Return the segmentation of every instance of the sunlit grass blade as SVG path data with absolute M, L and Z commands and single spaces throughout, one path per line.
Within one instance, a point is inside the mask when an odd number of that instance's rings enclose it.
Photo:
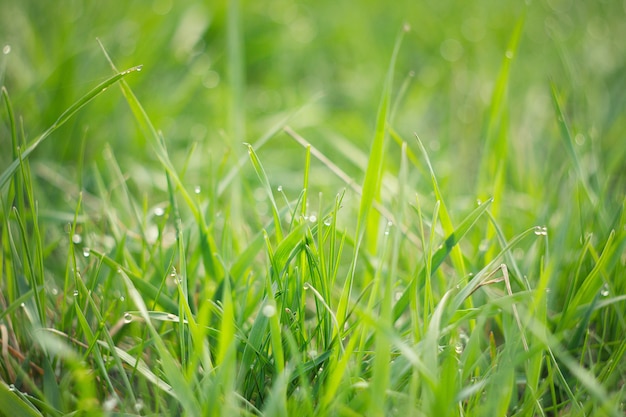
M 496 200 L 492 208 L 495 217 L 497 217 L 501 203 L 503 180 L 505 174 L 508 155 L 509 128 L 508 115 L 508 87 L 513 60 L 518 49 L 526 17 L 524 12 L 518 19 L 510 38 L 507 47 L 499 73 L 495 83 L 491 99 L 482 154 L 482 160 L 479 175 L 478 191 L 481 198 L 492 195 Z
M 141 296 L 126 273 L 120 269 L 118 276 L 121 276 L 126 287 L 130 298 L 136 306 L 145 322 L 148 330 L 154 341 L 157 354 L 162 362 L 162 370 L 173 390 L 173 394 L 180 403 L 183 408 L 191 415 L 200 415 L 200 407 L 196 399 L 193 395 L 193 389 L 185 378 L 176 361 L 169 351 L 160 335 L 153 325 L 144 302 Z
M 259 159 L 251 145 L 247 144 L 249 156 L 259 179 L 267 194 L 272 206 L 272 213 L 274 220 L 274 224 L 277 242 L 283 241 L 283 236 L 281 222 L 276 202 L 274 198 L 270 182 Z
M 387 133 L 387 121 L 393 83 L 393 78 L 397 56 L 406 28 L 402 29 L 396 40 L 379 105 L 374 138 L 370 150 L 370 156 L 363 183 L 359 208 L 357 216 L 357 223 L 355 235 L 355 244 L 352 264 L 343 288 L 337 311 L 337 315 L 341 327 L 346 319 L 346 314 L 351 296 L 353 283 L 361 244 L 367 229 L 370 241 L 368 249 L 375 253 L 379 215 L 370 215 L 374 203 L 379 197 L 382 180 L 385 144 L 385 140 Z
M 454 227 L 450 215 L 448 211 L 436 178 L 434 170 L 427 152 L 423 144 L 417 135 L 415 135 L 418 145 L 425 160 L 429 171 L 432 184 L 436 199 L 439 204 L 439 215 L 444 233 L 448 236 L 454 234 Z M 450 255 L 454 266 L 460 277 L 464 277 L 467 275 L 462 253 L 458 247 L 452 247 Z M 431 237 L 434 233 L 435 223 L 432 224 Z
M 474 225 L 479 218 L 483 215 L 493 200 L 490 200 L 484 202 L 472 211 L 459 225 L 452 234 L 448 236 L 441 246 L 432 256 L 431 275 L 438 269 L 454 247 L 459 243 L 466 234 Z M 408 306 L 410 298 L 409 292 L 404 292 L 401 297 L 394 306 L 394 319 L 396 320 Z M 426 276 L 425 268 L 420 270 L 419 274 L 415 279 L 418 285 L 423 285 L 429 277 Z
M 170 159 L 162 139 L 145 110 L 129 86 L 124 80 L 120 78 L 120 87 L 125 98 L 144 136 L 152 146 L 158 159 L 167 173 L 174 182 L 194 216 L 199 222 L 202 218 L 194 201 L 184 186 Z M 118 71 L 103 45 L 100 43 L 101 48 L 111 67 L 114 71 Z
M 122 79 L 129 74 L 141 70 L 142 66 L 136 66 L 121 72 L 117 72 L 116 74 L 99 84 L 76 101 L 75 103 L 62 113 L 50 127 L 36 138 L 31 144 L 27 146 L 21 154 L 21 160 L 27 159 L 34 150 L 38 148 L 41 143 L 66 122 L 76 113 L 94 99 L 105 91 L 109 87 Z M 4 189 L 4 187 L 20 165 L 20 159 L 15 159 L 0 175 L 0 190 Z
M 596 194 L 592 189 L 588 182 L 587 176 L 584 172 L 578 156 L 577 155 L 574 146 L 574 139 L 569 124 L 563 111 L 560 96 L 555 83 L 552 81 L 550 85 L 552 101 L 557 117 L 557 121 L 565 148 L 572 162 L 579 181 L 593 206 L 597 205 L 598 198 Z

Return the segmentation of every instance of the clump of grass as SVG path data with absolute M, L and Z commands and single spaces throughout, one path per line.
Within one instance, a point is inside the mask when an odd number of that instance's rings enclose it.
M 487 140 L 479 170 L 475 205 L 453 205 L 437 172 L 439 167 L 419 137 L 405 137 L 393 124 L 406 85 L 395 98 L 394 74 L 405 30 L 398 35 L 378 105 L 372 141 L 359 177 L 349 174 L 283 118 L 241 149 L 244 158 L 211 160 L 203 169 L 208 178 L 200 186 L 191 182 L 195 147 L 174 161 L 167 141 L 125 79 L 140 67 L 120 72 L 102 47 L 114 75 L 84 95 L 30 144 L 19 127 L 7 88 L 1 90 L 12 151 L 11 162 L 0 173 L 2 233 L 0 412 L 10 416 L 65 415 L 76 411 L 86 415 L 459 415 L 619 415 L 623 414 L 626 343 L 623 339 L 626 284 L 622 280 L 626 239 L 624 206 L 603 206 L 612 190 L 599 179 L 592 181 L 577 150 L 565 102 L 555 82 L 550 90 L 554 105 L 554 134 L 560 136 L 569 156 L 548 172 L 568 172 L 555 180 L 547 178 L 545 187 L 522 189 L 528 199 L 539 198 L 554 216 L 549 225 L 505 224 L 511 165 L 508 85 L 523 26 L 520 20 L 509 42 L 486 117 Z M 109 87 L 119 86 L 136 123 L 157 161 L 153 188 L 146 190 L 124 170 L 114 147 L 106 148 L 104 158 L 81 169 L 78 182 L 60 178 L 66 170 L 57 166 L 54 186 L 67 195 L 65 206 L 45 208 L 34 151 L 64 123 Z M 237 2 L 230 8 L 231 140 L 243 137 L 243 65 Z M 301 186 L 282 188 L 270 174 L 271 160 L 262 158 L 262 149 L 289 136 L 302 146 L 288 156 L 302 160 L 297 176 Z M 321 193 L 312 170 L 328 172 L 346 183 L 332 195 Z M 548 191 L 557 184 L 567 189 L 577 204 L 563 207 L 562 196 Z M 594 232 L 583 236 L 567 226 L 591 224 Z

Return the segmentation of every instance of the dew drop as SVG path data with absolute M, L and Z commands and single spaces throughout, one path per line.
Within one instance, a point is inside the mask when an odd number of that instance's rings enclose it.
M 515 56 L 514 55 L 513 51 L 509 50 L 507 50 L 505 54 L 505 55 L 507 59 L 511 59 Z
M 83 250 L 83 256 L 87 258 L 90 256 L 90 248 L 86 247 L 84 247 Z
M 536 226 L 534 230 L 535 235 L 542 236 L 547 236 L 547 227 Z
M 10 391 L 16 391 L 16 388 L 14 384 L 10 384 L 8 388 L 9 388 Z
M 72 242 L 76 244 L 78 244 L 82 242 L 82 236 L 79 234 L 74 234 L 72 237 Z
M 309 220 L 311 223 L 315 223 L 317 220 L 317 218 L 315 214 L 313 214 L 309 216 Z
M 117 269 L 117 273 L 120 274 L 124 273 L 123 272 L 123 271 L 121 267 Z
M 262 310 L 262 314 L 267 317 L 273 317 L 276 313 L 276 307 L 270 304 L 266 305 L 265 305 Z
M 105 411 L 113 411 L 117 405 L 117 399 L 114 397 L 109 397 L 103 402 L 102 406 Z
M 123 318 L 125 323 L 129 323 L 132 322 L 133 318 L 132 314 L 128 312 L 126 312 Z
M 201 187 L 198 185 L 197 184 L 194 188 L 194 193 L 196 194 L 200 194 L 201 190 Z
M 609 290 L 609 288 L 607 284 L 604 284 L 601 289 L 600 294 L 603 297 L 608 297 L 610 293 Z
M 154 215 L 158 217 L 163 216 L 165 212 L 164 208 L 160 207 L 155 207 L 153 211 Z
M 177 316 L 171 313 L 168 313 L 167 316 L 168 319 L 171 320 L 177 320 L 178 318 Z
M 330 226 L 332 223 L 332 217 L 327 217 L 324 221 L 324 225 L 326 226 Z
M 120 296 L 119 298 L 120 302 L 124 302 L 125 301 L 125 297 L 124 296 Z
M 134 408 L 136 412 L 140 412 L 144 407 L 144 404 L 142 400 L 140 399 L 139 398 L 135 404 L 134 403 Z
M 462 344 L 458 343 L 455 346 L 455 351 L 457 354 L 461 354 L 463 352 L 463 348 Z
M 73 292 L 73 296 L 76 297 L 79 295 L 79 291 L 78 290 L 74 290 Z
M 281 186 L 280 184 L 277 188 L 278 193 L 279 192 L 282 192 L 283 190 L 282 184 Z
M 8 55 L 11 51 L 11 46 L 7 44 L 7 45 L 4 46 L 2 51 L 4 55 Z

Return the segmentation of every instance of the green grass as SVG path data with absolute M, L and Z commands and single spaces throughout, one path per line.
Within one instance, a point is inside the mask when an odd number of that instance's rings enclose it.
M 312 3 L 226 1 L 217 5 L 164 1 L 106 7 L 68 0 L 52 6 L 9 0 L 0 16 L 0 208 L 0 415 L 377 416 L 621 416 L 626 410 L 626 181 L 624 68 L 625 5 L 610 1 L 590 5 L 573 2 L 400 2 L 392 4 L 340 1 Z

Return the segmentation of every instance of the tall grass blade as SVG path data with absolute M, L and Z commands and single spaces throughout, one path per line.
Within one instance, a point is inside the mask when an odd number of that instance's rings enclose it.
M 364 236 L 367 230 L 370 237 L 370 245 L 368 249 L 373 253 L 375 252 L 375 242 L 377 238 L 378 221 L 379 216 L 370 214 L 374 203 L 379 197 L 382 180 L 385 144 L 385 139 L 387 132 L 387 121 L 393 82 L 393 77 L 397 56 L 406 28 L 402 29 L 396 40 L 379 105 L 374 138 L 370 150 L 369 159 L 362 188 L 362 193 L 357 218 L 357 223 L 355 237 L 355 245 L 352 263 L 348 277 L 345 282 L 337 310 L 337 315 L 341 327 L 345 321 L 347 309 L 351 296 L 360 248 Z

